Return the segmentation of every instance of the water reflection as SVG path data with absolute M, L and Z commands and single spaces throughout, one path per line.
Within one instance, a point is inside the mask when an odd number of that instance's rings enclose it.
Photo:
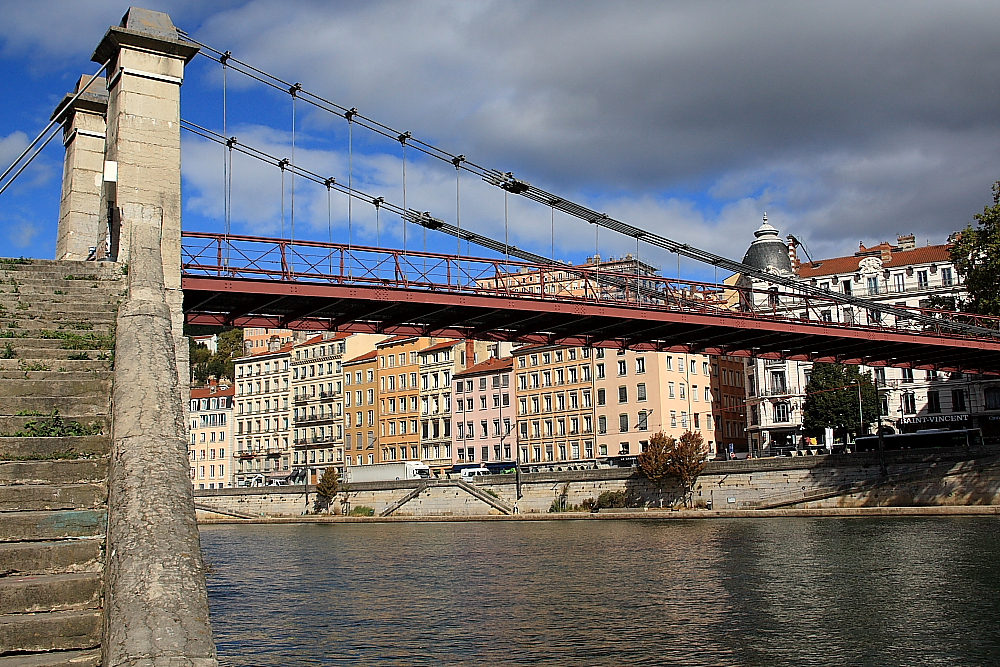
M 667 665 L 982 665 L 992 663 L 1000 645 L 995 629 L 1000 619 L 1000 578 L 993 565 L 1000 551 L 995 518 L 954 518 L 708 520 L 677 522 L 538 522 L 216 526 L 202 528 L 203 547 L 216 572 L 209 579 L 212 619 L 222 662 L 228 665 Z

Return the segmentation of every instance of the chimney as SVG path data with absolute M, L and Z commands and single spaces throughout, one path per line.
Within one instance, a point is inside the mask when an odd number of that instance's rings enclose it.
M 470 367 L 474 365 L 475 354 L 474 349 L 475 342 L 470 339 L 465 339 L 465 362 L 466 368 Z
M 890 262 L 892 258 L 892 251 L 890 247 L 885 247 L 881 249 L 881 259 L 884 264 Z M 887 242 L 885 245 L 888 246 Z
M 915 234 L 910 234 L 908 235 L 901 235 L 897 237 L 897 242 L 899 250 L 909 250 L 915 248 Z
M 789 234 L 787 238 L 788 240 L 788 253 L 793 273 L 799 274 L 800 264 L 801 264 L 797 256 L 797 249 L 798 241 L 793 235 Z

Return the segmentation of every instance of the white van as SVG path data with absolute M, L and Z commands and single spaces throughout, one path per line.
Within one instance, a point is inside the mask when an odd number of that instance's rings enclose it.
M 477 477 L 489 475 L 492 473 L 488 469 L 484 467 L 478 468 L 465 468 L 461 470 L 461 481 L 471 481 Z

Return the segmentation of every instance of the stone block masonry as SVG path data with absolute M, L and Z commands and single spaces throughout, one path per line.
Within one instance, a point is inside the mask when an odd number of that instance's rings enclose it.
M 937 505 L 1000 504 L 1000 453 L 994 447 L 887 453 L 889 479 L 881 479 L 877 455 L 821 456 L 710 463 L 693 488 L 694 506 L 719 510 L 749 510 L 784 507 L 807 507 L 814 508 Z M 523 474 L 521 499 L 517 499 L 513 476 L 482 477 L 476 488 L 494 496 L 503 506 L 516 507 L 521 515 L 547 514 L 555 499 L 563 498 L 567 507 L 578 506 L 607 492 L 623 492 L 630 507 L 653 508 L 678 506 L 682 491 L 674 485 L 659 489 L 629 468 Z M 409 480 L 375 483 L 354 484 L 340 495 L 333 510 L 370 506 L 377 517 L 397 505 L 390 515 L 396 518 L 414 517 L 487 516 L 503 512 L 460 488 L 456 481 L 425 482 Z M 211 508 L 243 517 L 293 517 L 306 513 L 305 487 L 268 487 L 250 489 L 196 490 L 200 518 L 220 518 Z
M 114 325 L 123 287 L 121 268 L 117 264 L 74 261 L 0 260 L 0 379 L 0 653 L 19 652 L 18 657 L 0 657 L 0 664 L 96 666 L 100 661 L 109 453 L 109 423 Z

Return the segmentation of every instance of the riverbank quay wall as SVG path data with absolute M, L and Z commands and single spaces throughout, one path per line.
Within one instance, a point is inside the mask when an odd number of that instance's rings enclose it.
M 882 477 L 878 454 L 789 457 L 709 463 L 693 488 L 694 506 L 726 510 L 757 510 L 787 507 L 829 508 L 872 507 L 1000 505 L 1000 449 L 991 447 L 886 452 L 887 477 Z M 554 502 L 571 509 L 606 492 L 622 492 L 630 508 L 676 507 L 682 500 L 682 490 L 673 484 L 659 489 L 632 468 L 522 473 L 521 498 L 517 499 L 514 475 L 483 476 L 475 488 L 500 502 L 500 509 L 469 493 L 457 480 L 406 480 L 357 484 L 342 489 L 332 506 L 334 513 L 369 506 L 377 517 L 391 510 L 391 517 L 505 515 L 504 506 L 521 514 L 548 513 Z M 305 486 L 194 491 L 200 519 L 300 516 L 311 510 L 315 492 L 310 487 L 308 505 Z

